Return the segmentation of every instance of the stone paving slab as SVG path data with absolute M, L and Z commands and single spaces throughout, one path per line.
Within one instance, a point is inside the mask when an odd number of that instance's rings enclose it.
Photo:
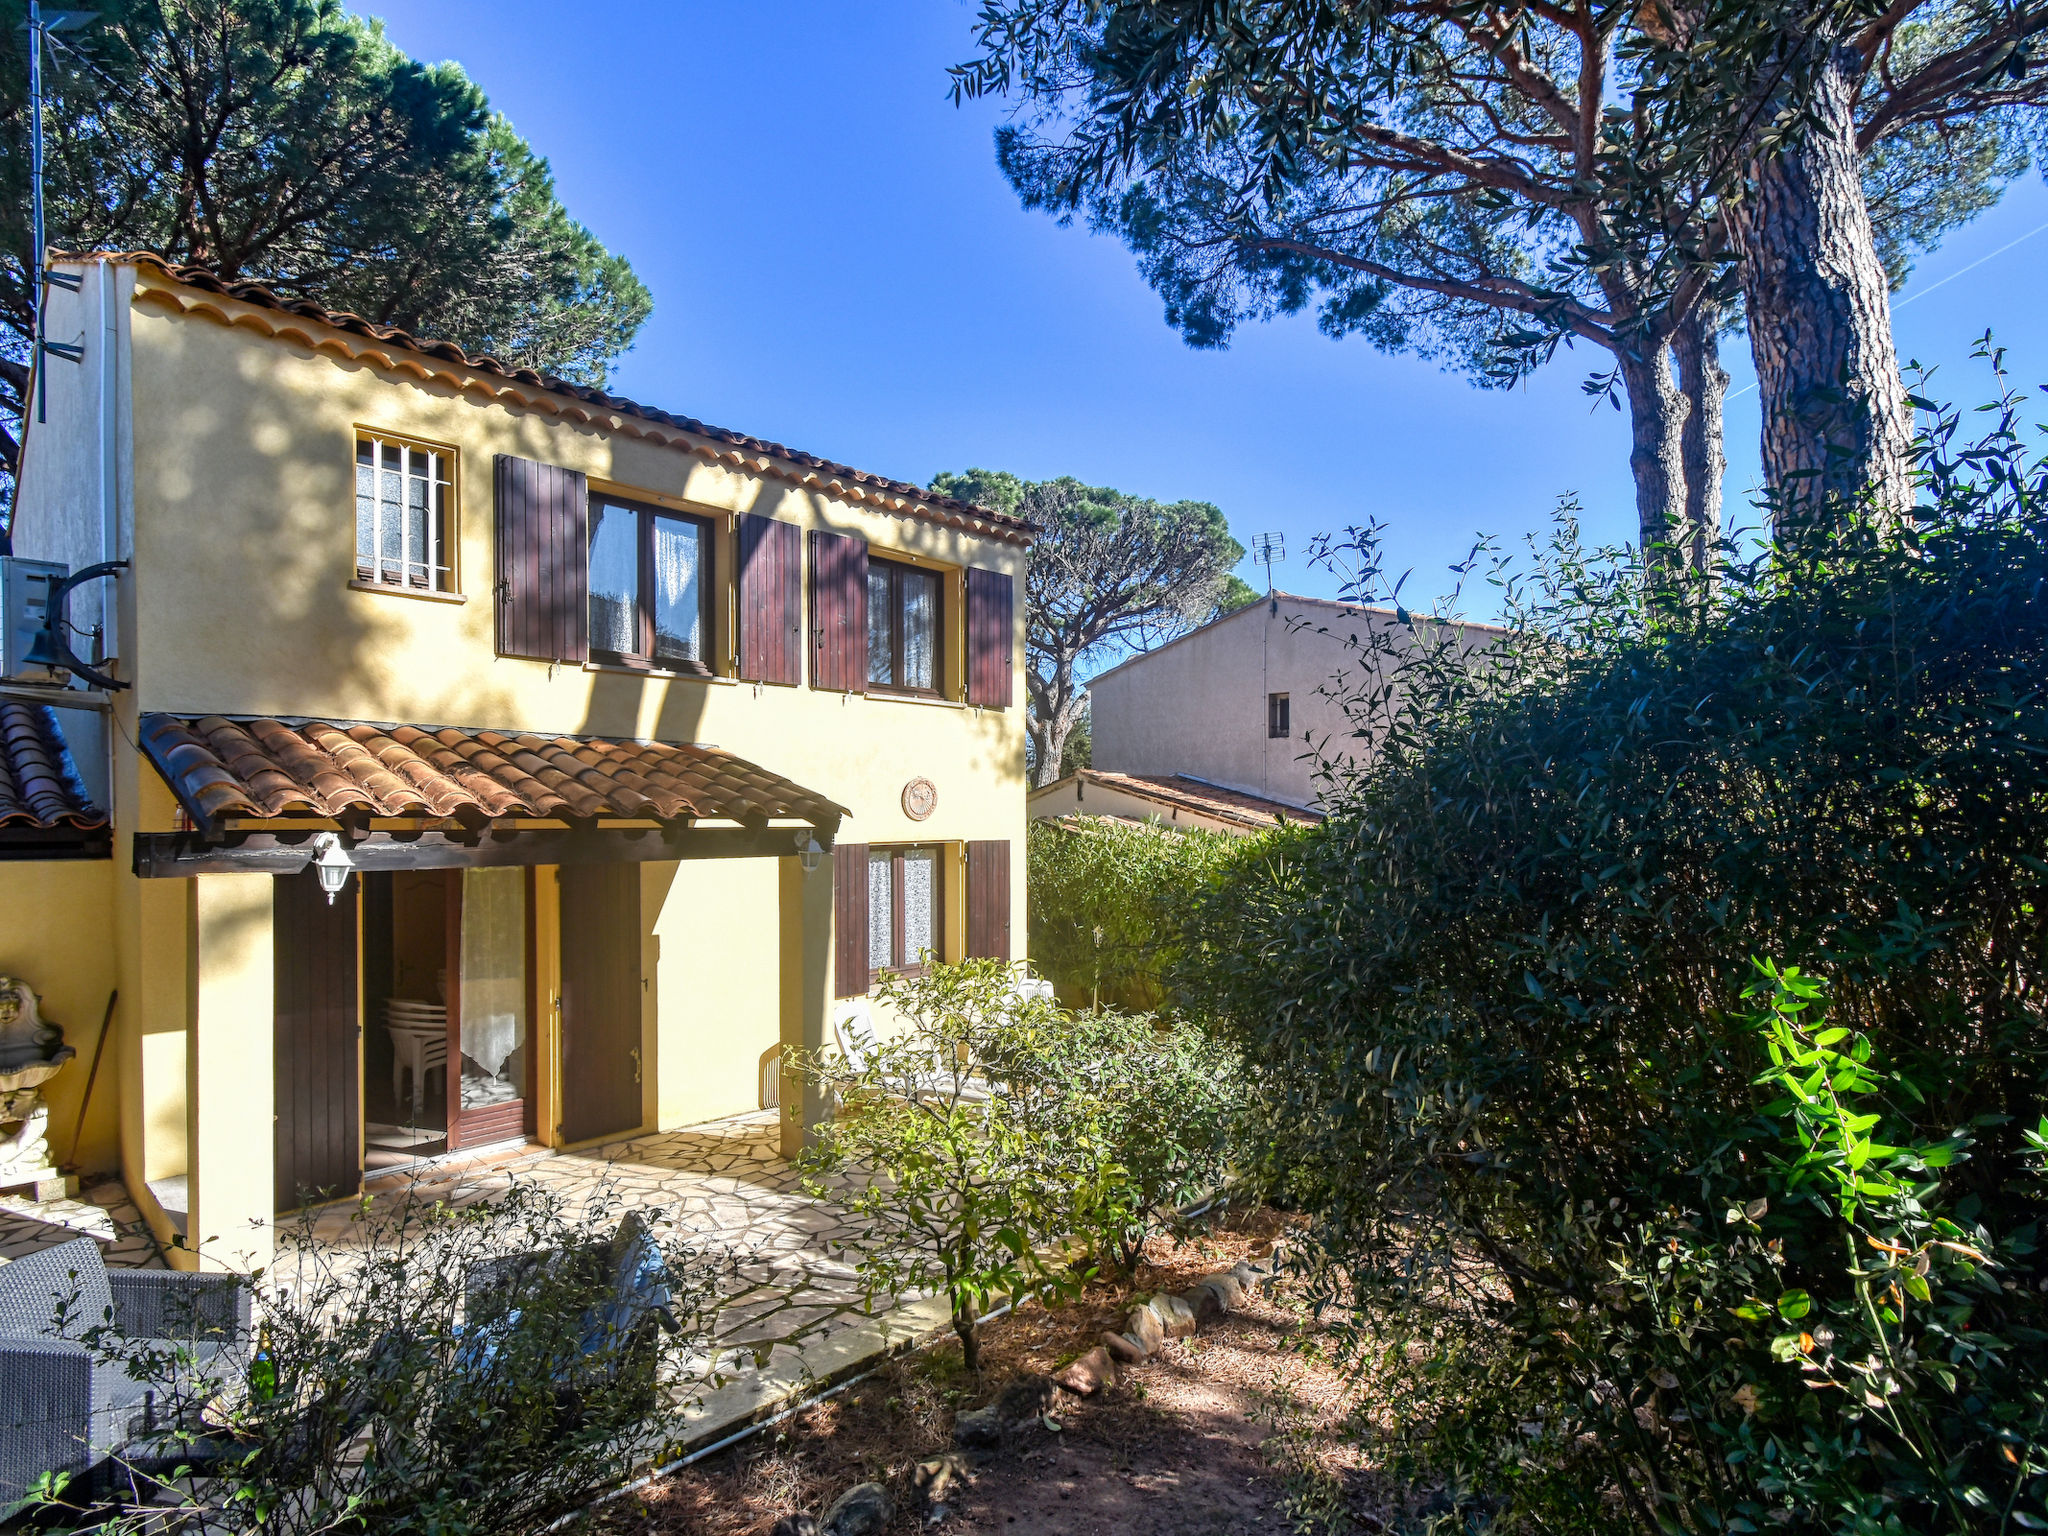
M 23 1195 L 0 1195 L 0 1261 L 14 1260 L 87 1235 L 100 1244 L 105 1262 L 111 1267 L 162 1269 L 168 1266 L 147 1226 L 121 1182 L 106 1179 L 83 1192 L 82 1198 L 37 1202 Z

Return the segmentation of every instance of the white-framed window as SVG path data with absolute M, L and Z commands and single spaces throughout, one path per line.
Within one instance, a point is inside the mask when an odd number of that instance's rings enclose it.
M 453 454 L 378 434 L 358 432 L 356 442 L 356 574 L 359 581 L 402 589 L 443 593 L 455 592 L 454 542 L 449 513 L 452 500 Z

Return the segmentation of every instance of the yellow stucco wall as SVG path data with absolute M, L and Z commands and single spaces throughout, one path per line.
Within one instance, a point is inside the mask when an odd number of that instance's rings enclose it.
M 181 1266 L 246 1271 L 270 1263 L 275 1172 L 271 1105 L 273 1076 L 273 879 L 263 874 L 222 874 L 177 883 L 189 887 L 194 945 L 192 1024 L 187 1062 L 191 1201 L 188 1244 L 173 1255 Z
M 108 860 L 0 862 L 0 974 L 24 979 L 36 993 L 44 1020 L 59 1025 L 78 1056 L 42 1090 L 50 1111 L 50 1144 L 54 1158 L 87 1174 L 111 1172 L 119 1166 L 119 1104 L 118 1018 L 112 1027 L 81 1134 L 73 1141 L 100 1031 L 115 980 L 111 910 L 112 873 Z
M 224 1169 L 230 1141 L 216 1106 L 231 1082 L 268 1101 L 268 940 L 259 961 L 220 936 L 254 922 L 255 896 L 224 894 L 242 875 L 141 881 L 132 874 L 132 834 L 173 828 L 176 804 L 131 744 L 144 711 L 270 713 L 711 742 L 847 805 L 846 840 L 946 844 L 956 872 L 960 845 L 981 837 L 1012 840 L 1011 928 L 1020 955 L 1025 931 L 1022 594 L 1027 551 L 1016 543 L 867 504 L 824 483 L 802 484 L 704 439 L 652 442 L 629 420 L 569 420 L 574 401 L 506 398 L 507 382 L 216 296 L 169 290 L 158 274 L 122 272 L 52 298 L 52 330 L 78 329 L 122 348 L 110 370 L 52 377 L 51 422 L 32 443 L 16 533 L 21 554 L 129 555 L 113 625 L 132 690 L 117 697 L 108 774 L 117 841 L 103 899 L 120 988 L 118 1141 L 130 1184 L 162 1237 L 170 1228 L 144 1181 Z M 1017 592 L 1013 704 L 1004 710 L 540 663 L 495 655 L 493 458 L 502 452 L 584 471 L 598 488 L 660 502 L 713 520 L 716 668 L 733 672 L 732 573 L 738 515 L 751 512 L 862 537 L 878 552 L 945 573 L 945 676 L 951 701 L 964 691 L 963 569 L 971 565 L 1008 572 Z M 829 977 L 830 867 L 804 881 L 787 858 L 650 864 L 642 869 L 646 1123 L 671 1127 L 757 1106 L 762 1053 L 815 1025 Z M 354 589 L 354 437 L 364 428 L 452 449 L 459 602 Z M 243 1113 L 232 1144 L 262 1149 L 263 1178 L 232 1176 L 227 1202 L 267 1200 L 268 1117 Z M 232 1070 L 205 1026 L 238 1011 L 248 1050 Z M 903 814 L 901 790 L 915 776 L 937 785 L 937 811 L 921 824 Z M 557 1086 L 544 1068 L 538 1110 L 544 1136 L 559 1112 Z M 947 930 L 956 954 L 963 930 L 958 879 L 949 883 Z M 218 901 L 249 908 L 244 918 L 206 917 Z M 540 926 L 552 933 L 552 887 L 540 896 Z

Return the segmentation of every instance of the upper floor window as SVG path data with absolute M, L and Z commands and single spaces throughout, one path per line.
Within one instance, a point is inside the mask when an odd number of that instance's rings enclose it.
M 452 454 L 380 436 L 360 434 L 356 444 L 357 579 L 397 588 L 444 593 L 454 591 L 453 533 L 450 524 Z
M 1268 694 L 1268 738 L 1281 739 L 1288 738 L 1291 733 L 1290 706 L 1289 694 L 1285 692 L 1274 692 Z
M 867 682 L 870 687 L 918 693 L 936 693 L 939 689 L 942 581 L 936 573 L 870 557 L 868 568 L 868 648 Z
M 696 518 L 593 493 L 589 507 L 589 650 L 594 658 L 708 676 L 711 639 L 711 539 L 708 524 Z

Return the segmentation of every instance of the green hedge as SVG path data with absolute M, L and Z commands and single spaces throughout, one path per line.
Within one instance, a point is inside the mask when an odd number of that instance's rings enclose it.
M 1053 982 L 1063 1002 L 1079 1007 L 1106 1006 L 1142 1013 L 1157 1010 L 1163 998 L 1161 979 L 1175 925 L 1172 916 L 1237 853 L 1239 840 L 1223 833 L 1142 826 L 1100 818 L 1077 818 L 1070 822 L 1032 821 L 1027 836 L 1030 959 L 1041 975 Z
M 1359 1358 L 1388 1349 L 1405 1393 L 1394 1444 L 1446 1489 L 1471 1528 L 1560 1531 L 2047 1529 L 2043 1267 L 2032 1240 L 2043 1205 L 2034 1127 L 2048 1061 L 2048 471 L 2025 454 L 2011 397 L 1973 445 L 1944 414 L 1927 445 L 1924 518 L 1903 531 L 1862 520 L 1728 564 L 1717 585 L 1651 599 L 1629 558 L 1583 550 L 1568 524 L 1534 576 L 1501 575 L 1513 623 L 1481 667 L 1460 656 L 1454 631 L 1416 624 L 1414 648 L 1368 658 L 1400 685 L 1352 701 L 1385 750 L 1346 786 L 1331 822 L 1252 851 L 1188 911 L 1176 987 L 1182 1006 L 1232 1031 L 1253 1075 L 1269 1179 L 1316 1215 L 1336 1288 L 1360 1305 Z M 1778 1013 L 1749 997 L 1763 959 L 1825 977 L 1834 1036 L 1798 1048 L 1860 1053 L 1853 1127 L 1904 1194 L 1861 1207 L 1788 1172 L 1815 1144 L 1773 1068 Z M 1830 1355 L 1846 1317 L 1876 1295 L 1851 1362 Z

